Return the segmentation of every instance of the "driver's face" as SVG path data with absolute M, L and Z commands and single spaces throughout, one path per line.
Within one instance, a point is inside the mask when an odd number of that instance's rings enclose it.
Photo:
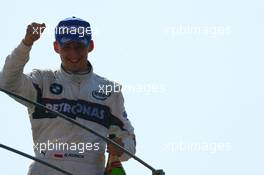
M 67 70 L 72 72 L 76 72 L 85 71 L 87 68 L 87 60 L 89 49 L 89 47 L 87 47 L 82 43 L 74 41 L 71 42 L 67 43 L 66 43 L 59 47 L 59 52 L 61 59 L 63 67 Z

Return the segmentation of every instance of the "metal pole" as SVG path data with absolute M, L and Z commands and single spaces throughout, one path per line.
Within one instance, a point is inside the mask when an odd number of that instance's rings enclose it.
M 17 150 L 5 145 L 1 144 L 0 143 L 0 148 L 2 148 L 12 152 L 18 154 L 22 156 L 33 160 L 40 163 L 45 165 L 58 171 L 67 175 L 73 175 L 73 174 L 66 171 L 58 167 L 48 163 L 44 161 L 34 157 L 23 152 Z

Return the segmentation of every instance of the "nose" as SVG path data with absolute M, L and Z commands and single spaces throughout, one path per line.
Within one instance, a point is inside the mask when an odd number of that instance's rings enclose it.
M 68 49 L 68 53 L 67 53 L 69 57 L 70 57 L 74 58 L 79 57 L 80 52 L 76 49 L 76 48 L 72 47 Z

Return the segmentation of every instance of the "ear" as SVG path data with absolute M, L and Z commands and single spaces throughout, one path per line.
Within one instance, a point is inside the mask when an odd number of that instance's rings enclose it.
M 94 42 L 95 41 L 91 40 L 88 47 L 88 52 L 89 52 L 93 51 L 94 47 Z
M 59 50 L 59 45 L 57 41 L 54 41 L 53 44 L 54 47 L 54 51 L 59 54 L 60 53 Z

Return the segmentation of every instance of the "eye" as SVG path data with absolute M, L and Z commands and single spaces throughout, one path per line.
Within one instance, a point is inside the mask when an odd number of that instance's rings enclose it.
M 82 44 L 78 45 L 73 48 L 76 50 L 81 50 L 85 48 L 86 47 Z
M 75 44 L 66 44 L 62 46 L 62 49 L 66 51 L 68 51 L 72 49 L 78 51 L 80 51 L 84 49 L 85 47 L 85 45 L 81 43 L 77 43 Z

